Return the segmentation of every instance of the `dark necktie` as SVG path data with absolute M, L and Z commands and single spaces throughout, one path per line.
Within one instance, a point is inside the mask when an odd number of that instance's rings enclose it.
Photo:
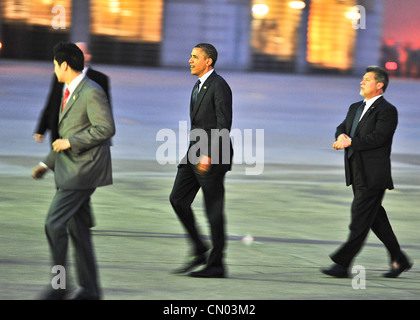
M 360 119 L 362 113 L 366 104 L 366 102 L 363 102 L 358 108 L 356 112 L 355 118 L 354 118 L 351 129 L 350 133 L 350 137 L 353 137 L 354 134 Z
M 62 108 L 61 110 L 63 111 L 67 103 L 67 100 L 69 96 L 69 91 L 68 87 L 65 91 L 63 98 Z
M 192 105 L 194 108 L 197 98 L 197 97 L 199 90 L 200 80 L 198 80 L 195 85 L 193 89 L 192 98 Z
M 364 109 L 366 102 L 363 102 L 358 108 L 356 112 L 355 117 L 353 121 L 350 133 L 350 137 L 353 138 L 355 131 L 358 125 L 359 121 Z M 350 146 L 347 154 L 348 158 L 350 158 L 353 154 L 353 150 L 352 146 Z

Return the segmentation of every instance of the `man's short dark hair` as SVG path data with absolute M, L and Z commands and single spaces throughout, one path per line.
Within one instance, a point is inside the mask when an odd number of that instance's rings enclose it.
M 77 45 L 73 43 L 69 43 L 59 42 L 53 47 L 54 58 L 60 66 L 65 60 L 72 70 L 79 72 L 82 72 L 84 68 L 84 54 Z
M 389 77 L 387 72 L 383 69 L 377 66 L 369 66 L 366 68 L 366 72 L 373 72 L 375 75 L 375 80 L 378 82 L 383 83 L 383 87 L 382 90 L 384 94 L 389 83 Z
M 214 67 L 217 60 L 218 54 L 218 53 L 215 47 L 212 45 L 208 43 L 200 43 L 196 45 L 195 48 L 202 48 L 205 53 L 207 57 L 207 58 L 211 58 L 213 62 L 212 62 L 211 66 Z

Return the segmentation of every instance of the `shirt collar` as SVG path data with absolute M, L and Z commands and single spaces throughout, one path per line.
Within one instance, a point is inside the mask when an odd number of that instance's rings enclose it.
M 72 81 L 69 85 L 68 87 L 70 94 L 71 95 L 83 79 L 85 77 L 83 73 L 82 73 L 75 78 Z
M 365 99 L 364 101 L 366 104 L 365 108 L 369 108 L 378 98 L 382 97 L 382 94 L 379 95 L 367 100 Z
M 83 75 L 86 75 L 90 67 L 89 66 L 85 66 L 82 72 Z
M 206 73 L 201 77 L 199 78 L 200 82 L 199 89 L 201 89 L 201 87 L 203 84 L 208 78 L 214 70 L 215 69 L 212 69 Z

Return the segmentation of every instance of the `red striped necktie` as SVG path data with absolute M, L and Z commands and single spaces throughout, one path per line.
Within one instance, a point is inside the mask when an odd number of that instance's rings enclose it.
M 70 94 L 68 87 L 65 91 L 63 99 L 62 108 L 61 110 L 63 111 L 67 103 L 67 100 L 69 96 L 69 92 Z

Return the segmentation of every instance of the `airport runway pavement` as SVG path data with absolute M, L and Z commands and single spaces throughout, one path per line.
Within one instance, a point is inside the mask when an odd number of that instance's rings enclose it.
M 92 200 L 96 221 L 93 234 L 104 300 L 239 300 L 384 300 L 416 300 L 420 298 L 420 267 L 416 262 L 420 260 L 419 172 L 420 164 L 420 119 L 415 94 L 420 88 L 420 82 L 392 78 L 386 97 L 400 109 L 400 121 L 394 143 L 393 170 L 396 189 L 386 193 L 384 204 L 401 245 L 414 262 L 414 268 L 397 279 L 385 279 L 381 275 L 389 269 L 386 250 L 372 233 L 356 260 L 353 278 L 335 279 L 324 276 L 319 269 L 330 265 L 329 255 L 346 239 L 352 193 L 344 184 L 343 153 L 331 149 L 335 128 L 344 117 L 350 103 L 358 100 L 358 78 L 339 76 L 271 74 L 218 71 L 230 82 L 234 95 L 234 128 L 245 137 L 245 129 L 252 133 L 254 140 L 235 148 L 243 153 L 226 178 L 226 209 L 228 240 L 226 255 L 228 279 L 199 279 L 170 274 L 171 270 L 184 262 L 188 252 L 188 242 L 168 200 L 175 175 L 179 149 L 169 164 L 158 164 L 156 152 L 163 142 L 155 139 L 160 129 L 173 130 L 181 140 L 184 121 L 188 123 L 187 102 L 195 79 L 185 70 L 96 66 L 111 77 L 113 105 L 117 128 L 112 147 L 114 176 L 114 185 L 96 190 Z M 0 66 L 0 300 L 33 300 L 49 284 L 51 277 L 49 253 L 43 229 L 45 215 L 54 193 L 53 175 L 49 173 L 42 181 L 35 181 L 30 176 L 31 170 L 49 149 L 48 143 L 36 144 L 31 136 L 46 96 L 53 69 L 52 63 L 2 60 Z M 209 232 L 200 192 L 193 206 L 203 233 L 208 236 Z M 255 154 L 263 152 L 263 170 L 257 175 L 245 174 L 256 165 L 257 157 L 245 159 L 245 148 L 251 148 Z M 258 145 L 255 141 L 258 128 L 264 130 L 264 145 Z M 69 271 L 74 281 L 71 250 Z

